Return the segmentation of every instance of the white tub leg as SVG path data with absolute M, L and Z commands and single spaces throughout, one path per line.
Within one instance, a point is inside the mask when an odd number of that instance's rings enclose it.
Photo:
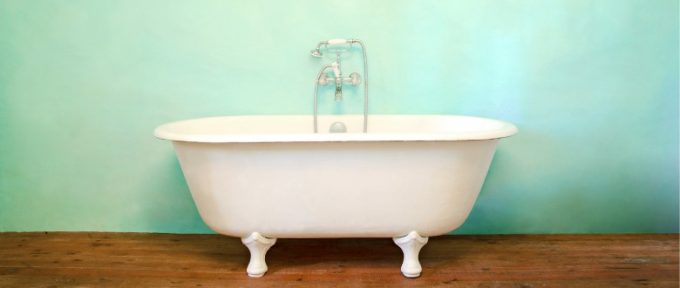
M 265 257 L 267 252 L 276 242 L 276 238 L 267 238 L 263 236 L 257 232 L 253 232 L 248 236 L 241 239 L 243 244 L 249 249 L 251 257 L 249 263 L 247 267 L 247 272 L 248 276 L 253 277 L 260 277 L 264 275 L 268 269 L 265 261 Z
M 404 276 L 410 278 L 415 278 L 420 276 L 422 269 L 419 259 L 419 253 L 421 249 L 428 241 L 428 237 L 421 237 L 415 230 L 406 235 L 401 237 L 394 237 L 393 239 L 396 245 L 397 245 L 402 249 L 404 256 L 401 271 Z

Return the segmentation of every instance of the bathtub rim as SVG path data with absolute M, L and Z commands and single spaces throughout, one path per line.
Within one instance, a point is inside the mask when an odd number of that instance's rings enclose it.
M 321 133 L 317 134 L 311 133 L 291 133 L 227 134 L 192 134 L 180 133 L 172 131 L 172 125 L 194 121 L 214 120 L 222 118 L 243 117 L 312 117 L 308 115 L 294 114 L 296 115 L 231 115 L 195 118 L 171 122 L 160 125 L 154 131 L 154 137 L 164 140 L 201 143 L 285 143 L 308 142 L 390 142 L 423 141 L 460 141 L 501 139 L 515 134 L 519 131 L 514 124 L 507 122 L 490 118 L 464 115 L 430 114 L 382 114 L 369 116 L 369 133 Z M 442 132 L 434 133 L 370 133 L 370 119 L 383 117 L 424 117 L 463 118 L 481 121 L 498 125 L 498 129 L 449 133 Z M 357 115 L 336 115 L 350 117 Z M 323 115 L 322 117 L 335 115 Z

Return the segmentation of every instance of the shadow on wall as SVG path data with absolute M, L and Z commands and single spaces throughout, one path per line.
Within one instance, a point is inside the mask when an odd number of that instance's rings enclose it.
M 547 134 L 533 129 L 529 124 L 521 128 L 518 134 L 500 141 L 485 182 L 471 214 L 462 227 L 455 231 L 455 234 L 503 234 L 514 233 L 519 228 L 536 233 L 561 233 L 578 232 L 571 223 L 577 219 L 579 223 L 588 223 L 588 214 L 589 198 L 581 195 L 588 192 L 589 188 L 582 186 L 587 184 L 577 180 L 569 180 L 578 177 L 576 171 L 573 176 L 564 173 L 565 159 L 579 161 L 572 148 Z M 545 161 L 555 163 L 550 167 L 545 168 Z M 535 143 L 533 147 L 526 147 L 524 143 Z M 587 227 L 575 227 L 582 230 Z
M 134 217 L 138 220 L 144 222 L 136 224 L 142 231 L 150 231 L 164 233 L 214 233 L 211 229 L 206 226 L 200 217 L 182 172 L 180 165 L 176 156 L 168 148 L 169 152 L 163 152 L 162 159 L 153 166 L 149 168 L 152 174 L 149 177 L 150 187 L 141 191 L 149 191 L 148 197 L 153 197 L 153 199 L 144 199 L 145 203 L 155 203 L 152 205 L 147 205 Z
M 454 234 L 500 234 L 517 233 L 518 229 L 526 233 L 657 233 L 661 231 L 675 231 L 678 226 L 677 207 L 678 195 L 668 197 L 667 192 L 677 186 L 654 169 L 657 165 L 654 160 L 641 157 L 635 152 L 626 150 L 625 143 L 610 147 L 608 151 L 590 148 L 596 144 L 576 139 L 563 139 L 555 138 L 528 125 L 519 125 L 520 133 L 500 142 L 479 197 L 468 219 Z M 649 172 L 640 171 L 646 166 Z M 533 143 L 528 148 L 524 143 Z M 663 204 L 659 199 L 667 199 Z
M 521 211 L 517 211 L 523 207 L 518 207 L 512 203 L 518 200 L 515 188 L 510 186 L 507 171 L 520 169 L 512 151 L 512 140 L 516 138 L 524 138 L 516 141 L 516 143 L 521 143 L 531 137 L 520 128 L 520 132 L 514 136 L 500 140 L 486 178 L 476 202 L 468 218 L 461 227 L 448 234 L 486 234 L 493 230 L 493 234 L 503 234 L 513 229 L 512 227 L 521 226 L 524 221 L 521 216 Z M 500 212 L 506 215 L 499 215 Z

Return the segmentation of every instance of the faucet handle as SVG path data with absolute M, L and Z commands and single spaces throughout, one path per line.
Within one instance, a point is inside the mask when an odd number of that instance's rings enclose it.
M 349 84 L 356 86 L 360 84 L 361 82 L 361 77 L 359 73 L 355 72 L 354 72 L 349 75 Z
M 318 84 L 319 85 L 323 86 L 329 84 L 329 78 L 327 74 L 325 73 L 321 73 L 321 74 L 317 80 Z
M 349 75 L 349 77 L 343 77 L 342 79 L 343 83 L 345 83 L 354 86 L 358 86 L 362 81 L 361 75 L 356 72 L 354 72 Z M 325 73 L 322 73 L 317 80 L 318 84 L 322 86 L 329 85 L 327 84 L 335 83 L 335 77 L 330 76 Z

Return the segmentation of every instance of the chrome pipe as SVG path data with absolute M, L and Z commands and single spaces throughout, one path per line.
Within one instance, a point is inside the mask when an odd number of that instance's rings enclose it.
M 324 72 L 331 67 L 330 63 L 329 65 L 326 65 L 320 70 L 315 79 L 313 98 L 313 106 L 314 104 L 313 111 L 313 125 L 314 133 L 318 133 L 318 91 L 319 81 Z

